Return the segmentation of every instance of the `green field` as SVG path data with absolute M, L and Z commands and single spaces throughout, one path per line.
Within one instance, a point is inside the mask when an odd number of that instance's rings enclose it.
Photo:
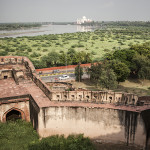
M 77 52 L 82 51 L 86 53 L 91 53 L 93 61 L 97 61 L 101 60 L 103 56 L 107 53 L 112 51 L 112 52 L 118 49 L 122 49 L 127 48 L 134 44 L 139 44 L 150 41 L 150 29 L 147 27 L 140 28 L 140 27 L 132 27 L 126 28 L 114 27 L 110 27 L 102 30 L 96 30 L 93 32 L 84 32 L 70 33 L 51 35 L 47 35 L 31 37 L 6 38 L 0 39 L 0 55 L 18 55 L 27 56 L 33 60 L 40 60 L 43 56 L 47 56 L 48 53 L 54 51 L 59 53 L 60 54 L 64 52 L 66 52 L 70 49 L 76 50 Z

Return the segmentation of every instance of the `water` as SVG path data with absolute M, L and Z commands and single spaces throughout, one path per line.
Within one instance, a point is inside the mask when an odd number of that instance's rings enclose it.
M 56 34 L 68 33 L 81 32 L 93 31 L 97 28 L 95 27 L 88 26 L 72 25 L 43 25 L 43 26 L 36 28 L 23 29 L 17 30 L 9 30 L 11 31 L 6 30 L 0 31 L 0 38 L 9 37 L 13 37 L 13 38 L 17 37 L 28 36 L 35 36 L 39 35 Z

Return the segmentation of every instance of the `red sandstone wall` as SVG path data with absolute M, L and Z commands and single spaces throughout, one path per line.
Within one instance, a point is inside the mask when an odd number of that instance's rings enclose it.
M 70 69 L 76 69 L 74 68 L 78 65 L 70 65 L 66 66 L 54 67 L 48 68 L 36 69 L 37 72 L 42 71 L 49 71 L 56 70 L 67 69 L 65 68 Z M 81 67 L 91 67 L 91 63 L 87 63 L 89 64 L 81 64 Z

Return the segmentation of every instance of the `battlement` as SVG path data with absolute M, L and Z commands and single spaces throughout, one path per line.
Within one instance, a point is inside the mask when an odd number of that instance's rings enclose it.
M 108 103 L 117 104 L 128 105 L 128 104 L 132 105 L 136 105 L 138 100 L 138 96 L 135 95 L 130 93 L 117 92 L 107 91 L 62 91 L 60 92 L 52 92 L 52 100 L 57 101 L 74 101 L 83 102 L 100 103 Z
M 20 64 L 21 65 L 25 65 L 26 64 L 27 66 L 27 63 L 29 67 L 34 71 L 35 69 L 32 63 L 27 57 L 23 56 L 0 56 L 0 66 L 5 65 L 11 65 L 9 66 Z

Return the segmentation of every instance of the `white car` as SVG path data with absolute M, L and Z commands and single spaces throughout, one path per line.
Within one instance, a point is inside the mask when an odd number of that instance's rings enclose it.
M 71 78 L 67 75 L 61 75 L 63 76 L 59 77 L 59 80 L 63 80 Z

